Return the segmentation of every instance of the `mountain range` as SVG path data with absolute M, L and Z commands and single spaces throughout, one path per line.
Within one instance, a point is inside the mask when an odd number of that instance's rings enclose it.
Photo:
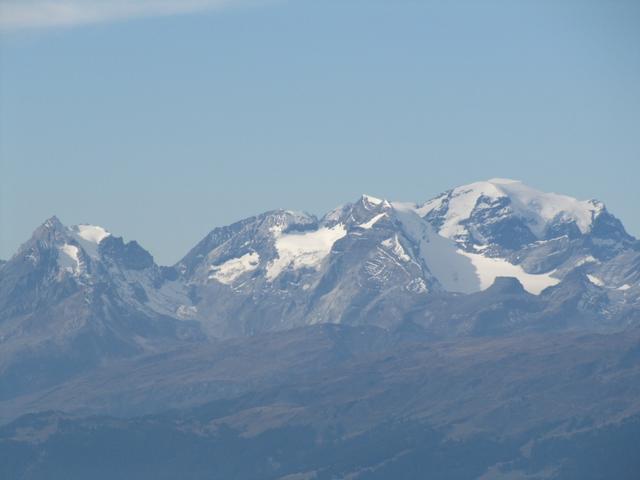
M 584 469 L 585 453 L 640 438 L 640 243 L 601 202 L 542 192 L 515 180 L 495 179 L 460 186 L 421 203 L 395 202 L 364 195 L 321 216 L 286 210 L 269 211 L 211 231 L 174 266 L 159 266 L 143 247 L 94 225 L 64 226 L 55 216 L 45 221 L 8 261 L 0 263 L 0 421 L 0 447 L 17 459 L 5 469 L 6 478 L 85 478 L 89 463 L 69 471 L 69 452 L 58 449 L 64 441 L 94 458 L 107 438 L 131 435 L 155 446 L 129 445 L 139 460 L 163 450 L 162 439 L 180 437 L 173 461 L 145 477 L 134 457 L 103 477 L 172 478 L 187 464 L 199 466 L 189 478 L 416 478 L 408 473 L 426 462 L 442 470 L 433 478 L 599 478 L 596 473 L 613 468 L 610 460 Z M 632 478 L 638 462 L 612 455 L 620 478 Z M 212 476 L 210 462 L 227 460 L 236 458 Z

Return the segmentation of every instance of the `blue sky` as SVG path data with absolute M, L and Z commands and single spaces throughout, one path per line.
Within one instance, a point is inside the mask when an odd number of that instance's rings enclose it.
M 40 0 L 0 0 L 0 258 L 8 258 L 44 219 L 56 213 L 66 225 L 85 222 L 103 225 L 117 235 L 137 240 L 162 263 L 173 263 L 211 229 L 272 208 L 290 208 L 319 214 L 364 192 L 389 199 L 423 201 L 453 186 L 494 177 L 516 178 L 544 190 L 603 200 L 635 236 L 640 234 L 640 2 L 634 1 L 325 1 L 146 1 L 140 2 L 85 0 L 68 0 L 52 11 Z

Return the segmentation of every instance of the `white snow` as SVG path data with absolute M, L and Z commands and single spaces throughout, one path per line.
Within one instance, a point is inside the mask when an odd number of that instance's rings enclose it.
M 376 223 L 382 218 L 387 215 L 385 214 L 387 213 L 380 213 L 375 216 L 368 221 L 362 224 L 358 225 L 360 228 L 367 229 L 371 229 L 375 223 Z
M 538 237 L 542 236 L 547 224 L 554 219 L 559 218 L 569 221 L 574 220 L 582 233 L 586 233 L 590 230 L 594 216 L 603 209 L 603 204 L 593 201 L 581 201 L 569 196 L 543 192 L 527 186 L 520 181 L 496 178 L 488 181 L 478 182 L 456 188 L 451 191 L 447 212 L 443 224 L 439 230 L 440 235 L 451 239 L 466 233 L 466 228 L 462 223 L 469 218 L 476 206 L 478 200 L 482 195 L 494 200 L 505 197 L 510 197 L 512 211 L 527 222 L 532 232 Z M 416 208 L 416 212 L 422 217 L 434 209 L 439 207 L 447 196 L 445 194 Z
M 533 233 L 541 235 L 546 223 L 559 216 L 568 220 L 574 220 L 582 233 L 588 233 L 591 227 L 594 215 L 603 209 L 602 205 L 592 201 L 580 201 L 572 197 L 551 193 L 547 193 L 534 189 L 516 181 L 494 181 L 494 185 L 498 185 L 501 190 L 510 197 L 516 209 L 520 211 L 521 215 L 526 216 L 530 212 L 534 212 Z
M 588 263 L 597 263 L 598 261 L 593 256 L 589 255 L 580 259 L 576 262 L 575 267 L 578 267 Z
M 598 277 L 594 275 L 590 274 L 587 274 L 587 277 L 591 283 L 597 286 L 603 287 L 605 285 L 603 281 Z
M 629 290 L 632 287 L 628 284 L 625 284 L 616 289 L 618 290 L 623 291 Z
M 273 232 L 276 238 L 275 246 L 279 256 L 268 264 L 266 274 L 268 280 L 273 280 L 286 268 L 298 269 L 303 267 L 318 268 L 323 260 L 330 252 L 335 242 L 346 235 L 346 230 L 343 224 L 338 224 L 330 228 L 324 227 L 314 231 L 283 234 L 277 230 Z
M 444 194 L 443 196 L 437 197 L 433 199 L 428 201 L 421 206 L 415 206 L 416 212 L 421 217 L 423 217 L 433 210 L 440 208 L 444 200 Z
M 470 259 L 475 268 L 480 280 L 480 289 L 483 290 L 491 286 L 497 277 L 513 277 L 518 279 L 523 286 L 525 290 L 533 294 L 538 295 L 546 288 L 558 284 L 560 280 L 552 276 L 553 271 L 542 274 L 531 274 L 524 271 L 521 266 L 512 264 L 504 259 L 487 257 L 481 254 L 469 253 L 458 249 L 458 253 Z
M 406 252 L 400 243 L 397 234 L 381 242 L 381 244 L 393 252 L 398 259 L 404 262 L 410 262 L 411 258 Z
M 228 260 L 220 265 L 210 267 L 210 272 L 209 279 L 214 279 L 224 284 L 228 285 L 232 283 L 239 277 L 245 273 L 255 270 L 259 266 L 260 258 L 258 252 L 251 252 L 239 257 Z
M 468 253 L 459 249 L 454 241 L 437 234 L 428 222 L 419 217 L 415 210 L 405 204 L 394 204 L 397 213 L 405 232 L 417 245 L 421 258 L 429 270 L 437 279 L 446 291 L 470 293 L 486 289 L 492 285 L 497 276 L 508 276 L 517 278 L 526 290 L 537 295 L 546 287 L 557 284 L 560 280 L 553 277 L 553 271 L 542 274 L 530 274 L 526 272 L 518 265 L 514 265 L 503 259 L 487 257 L 479 253 Z
M 88 241 L 98 244 L 105 238 L 111 234 L 102 227 L 93 225 L 84 224 L 80 224 L 75 226 L 74 228 L 80 237 Z
M 445 221 L 439 231 L 441 235 L 448 238 L 452 238 L 458 235 L 464 234 L 466 230 L 464 226 L 461 222 L 469 218 L 474 208 L 479 197 L 483 195 L 492 198 L 496 198 L 502 196 L 500 190 L 494 185 L 489 182 L 479 182 L 455 188 L 449 201 L 448 210 Z
M 60 253 L 58 256 L 58 265 L 64 270 L 73 273 L 78 273 L 80 268 L 79 250 L 77 246 L 68 244 L 65 244 L 60 247 Z
M 419 294 L 428 292 L 428 289 L 423 279 L 418 277 L 418 278 L 413 279 L 412 281 L 407 284 L 406 288 L 411 292 Z
M 457 246 L 453 241 L 437 234 L 430 224 L 418 216 L 411 205 L 394 203 L 394 207 L 405 233 L 417 246 L 419 255 L 429 270 L 437 279 L 446 291 L 469 293 L 480 290 L 480 283 L 474 267 L 469 259 L 457 253 Z
M 102 227 L 93 225 L 83 224 L 82 224 L 69 227 L 74 237 L 84 251 L 91 257 L 96 258 L 98 255 L 98 245 L 103 239 L 111 235 L 109 232 Z
M 370 204 L 375 205 L 379 205 L 383 203 L 383 200 L 369 195 L 363 194 L 362 197 L 364 200 Z

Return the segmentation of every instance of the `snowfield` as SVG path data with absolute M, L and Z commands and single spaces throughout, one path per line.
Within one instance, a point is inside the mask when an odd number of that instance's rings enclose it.
M 80 267 L 79 250 L 77 246 L 68 244 L 65 244 L 60 247 L 58 258 L 58 264 L 61 269 L 68 272 L 75 274 L 79 273 Z
M 492 179 L 487 181 L 477 182 L 455 188 L 449 193 L 436 198 L 415 209 L 422 218 L 432 211 L 440 209 L 447 199 L 448 203 L 444 224 L 439 228 L 438 234 L 448 238 L 455 238 L 468 232 L 464 223 L 478 206 L 478 201 L 482 196 L 492 200 L 508 197 L 511 201 L 510 207 L 514 214 L 524 219 L 533 233 L 540 238 L 543 234 L 545 229 L 549 222 L 559 219 L 567 221 L 575 221 L 582 234 L 590 231 L 593 220 L 604 208 L 600 202 L 594 201 L 581 201 L 569 196 L 543 192 L 525 185 L 521 181 L 506 179 Z
M 70 227 L 70 230 L 74 237 L 86 254 L 93 258 L 98 258 L 98 246 L 103 239 L 111 235 L 109 232 L 102 227 L 93 225 L 81 224 Z
M 245 273 L 255 270 L 259 266 L 260 260 L 259 254 L 255 252 L 250 252 L 238 258 L 231 259 L 220 265 L 210 267 L 211 273 L 208 279 L 214 279 L 224 284 L 230 285 L 238 278 Z
M 558 284 L 560 280 L 552 276 L 554 271 L 547 272 L 543 274 L 530 274 L 524 271 L 521 266 L 514 265 L 501 258 L 494 258 L 486 256 L 481 253 L 467 253 L 460 249 L 454 241 L 436 232 L 434 228 L 422 218 L 418 214 L 409 204 L 399 203 L 393 203 L 394 207 L 402 224 L 403 229 L 409 238 L 417 245 L 421 259 L 445 290 L 453 292 L 471 293 L 487 289 L 491 286 L 497 277 L 504 276 L 517 278 L 528 292 L 537 295 L 547 287 Z
M 526 291 L 535 295 L 539 295 L 545 288 L 558 284 L 560 280 L 552 276 L 556 271 L 552 271 L 542 274 L 530 274 L 524 271 L 521 266 L 512 264 L 503 259 L 487 257 L 481 254 L 468 253 L 458 249 L 458 253 L 470 259 L 475 269 L 480 282 L 479 290 L 484 290 L 490 287 L 494 282 L 497 277 L 513 277 L 518 279 Z
M 267 266 L 266 276 L 269 281 L 275 280 L 286 268 L 298 269 L 303 267 L 312 268 L 318 268 L 324 259 L 330 252 L 335 242 L 348 234 L 344 224 L 338 224 L 331 228 L 323 227 L 315 231 L 283 234 L 277 230 L 273 232 L 276 238 L 275 246 L 279 256 Z

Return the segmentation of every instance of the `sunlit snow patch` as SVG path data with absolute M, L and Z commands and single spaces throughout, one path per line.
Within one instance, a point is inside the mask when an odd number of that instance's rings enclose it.
M 111 235 L 109 232 L 102 227 L 93 225 L 81 224 L 80 225 L 72 226 L 71 230 L 74 236 L 82 248 L 90 257 L 98 257 L 98 245 L 105 238 Z
M 600 287 L 604 286 L 604 282 L 598 277 L 594 275 L 590 274 L 587 274 L 587 276 L 590 282 L 595 285 Z
M 395 254 L 398 259 L 404 262 L 410 262 L 411 258 L 406 252 L 400 243 L 397 234 L 381 242 L 381 244 Z
M 368 221 L 362 224 L 358 225 L 360 228 L 367 229 L 371 229 L 375 223 L 376 223 L 385 216 L 386 216 L 386 213 L 380 213 L 375 216 Z
M 364 200 L 370 204 L 375 205 L 379 205 L 383 203 L 383 200 L 369 195 L 363 194 L 362 197 Z
M 596 263 L 598 262 L 593 256 L 589 255 L 587 256 L 582 258 L 576 262 L 575 267 L 578 267 L 588 263 Z
M 79 250 L 77 246 L 68 244 L 65 244 L 60 247 L 60 252 L 58 256 L 58 264 L 62 269 L 71 273 L 78 273 L 80 266 L 79 254 Z
M 527 186 L 520 181 L 496 178 L 488 181 L 478 182 L 458 187 L 452 190 L 448 198 L 447 210 L 439 230 L 440 235 L 449 238 L 455 238 L 466 233 L 465 221 L 467 221 L 478 206 L 478 201 L 482 196 L 493 200 L 508 197 L 510 201 L 510 207 L 514 214 L 525 220 L 531 230 L 536 236 L 541 237 L 549 222 L 558 219 L 574 221 L 582 233 L 590 231 L 594 217 L 604 208 L 600 202 L 592 201 L 581 201 L 569 196 L 543 192 Z M 433 210 L 440 209 L 446 196 L 445 194 L 416 208 L 416 212 L 423 217 Z
M 268 280 L 273 280 L 285 269 L 289 267 L 295 269 L 304 267 L 313 268 L 318 268 L 323 260 L 330 252 L 335 242 L 346 235 L 346 230 L 343 224 L 338 224 L 330 228 L 323 227 L 315 231 L 283 234 L 278 231 L 273 232 L 276 238 L 275 246 L 279 256 L 267 266 L 266 276 Z
M 470 293 L 480 291 L 480 282 L 475 268 L 469 259 L 459 254 L 455 242 L 436 233 L 432 226 L 416 213 L 413 205 L 393 202 L 393 207 L 407 237 L 417 246 L 419 257 L 445 290 L 453 292 Z
M 214 279 L 224 284 L 231 284 L 244 273 L 255 270 L 259 266 L 260 258 L 258 252 L 252 252 L 241 256 L 241 257 L 231 259 L 220 265 L 210 267 L 210 272 L 209 279 Z
M 427 293 L 428 289 L 423 279 L 421 278 L 416 278 L 409 282 L 406 287 L 408 291 L 418 294 Z
M 74 227 L 80 237 L 88 241 L 95 243 L 99 243 L 106 237 L 111 234 L 102 227 L 98 226 L 83 224 L 81 224 Z
M 445 290 L 453 292 L 470 293 L 484 290 L 491 286 L 498 276 L 516 277 L 527 291 L 537 295 L 545 288 L 558 284 L 560 280 L 552 276 L 553 271 L 543 274 L 530 274 L 524 271 L 521 266 L 511 264 L 504 259 L 487 257 L 479 253 L 470 253 L 460 250 L 455 242 L 437 233 L 430 224 L 420 217 L 410 204 L 394 203 L 393 205 L 407 235 L 417 245 L 420 256 L 430 272 L 434 275 Z
M 491 286 L 497 277 L 513 277 L 518 279 L 523 286 L 525 290 L 533 294 L 538 295 L 546 288 L 558 284 L 560 280 L 552 276 L 554 271 L 542 274 L 531 274 L 524 271 L 521 266 L 512 264 L 504 259 L 487 257 L 481 254 L 470 253 L 458 250 L 459 254 L 469 258 L 476 269 L 477 274 L 480 280 L 480 289 L 484 290 Z

